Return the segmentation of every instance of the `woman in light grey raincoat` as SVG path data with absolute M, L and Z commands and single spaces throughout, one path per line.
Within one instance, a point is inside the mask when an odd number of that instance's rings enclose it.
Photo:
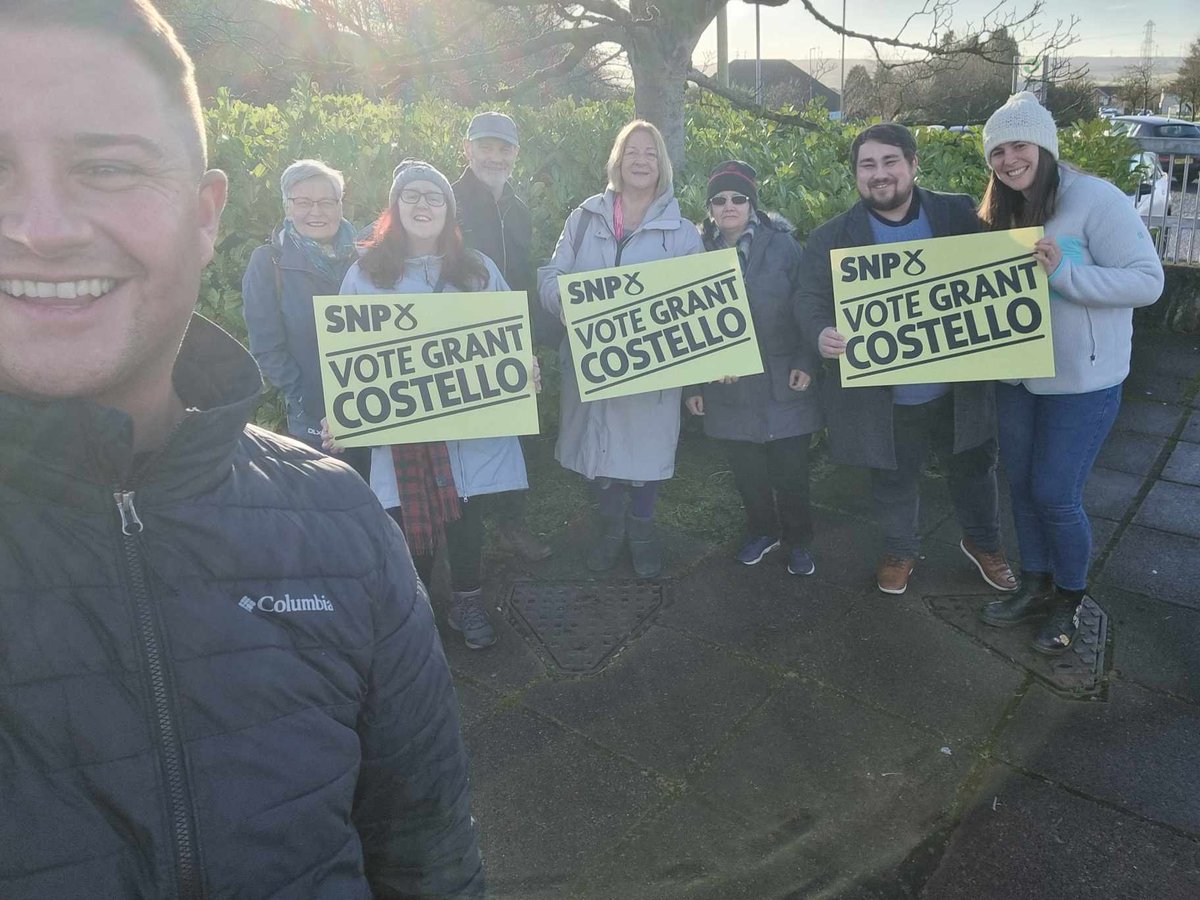
M 598 531 L 586 564 L 591 571 L 604 571 L 615 565 L 627 534 L 635 572 L 641 577 L 656 577 L 662 569 L 661 547 L 653 521 L 659 483 L 672 477 L 680 424 L 681 390 L 677 388 L 603 400 L 581 401 L 567 340 L 563 339 L 561 353 L 563 378 L 560 399 L 560 426 L 555 456 L 563 466 L 590 480 L 599 504 Z M 549 264 L 538 271 L 541 302 L 552 314 L 563 315 L 557 276 L 700 253 L 704 250 L 695 225 L 683 218 L 673 193 L 672 168 L 662 136 L 652 123 L 635 119 L 618 133 L 607 164 L 608 190 L 587 199 L 568 218 Z

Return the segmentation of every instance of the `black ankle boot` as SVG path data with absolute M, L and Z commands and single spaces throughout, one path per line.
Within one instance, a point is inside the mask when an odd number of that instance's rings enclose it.
M 1051 611 L 1054 586 L 1050 574 L 1022 572 L 1020 588 L 1010 596 L 987 603 L 981 612 L 980 617 L 985 624 L 997 627 L 1010 627 L 1043 618 Z
M 653 518 L 643 518 L 629 514 L 627 522 L 630 550 L 634 571 L 640 578 L 655 578 L 661 574 L 663 565 L 661 544 Z
M 1084 596 L 1084 591 L 1072 591 L 1056 588 L 1051 600 L 1051 612 L 1033 639 L 1032 645 L 1035 650 L 1048 655 L 1057 655 L 1070 647 L 1076 635 L 1079 623 L 1078 610 Z
M 592 536 L 593 543 L 586 560 L 586 565 L 589 571 L 596 573 L 608 571 L 614 567 L 620 555 L 625 539 L 625 518 L 623 514 L 608 516 L 597 514 Z

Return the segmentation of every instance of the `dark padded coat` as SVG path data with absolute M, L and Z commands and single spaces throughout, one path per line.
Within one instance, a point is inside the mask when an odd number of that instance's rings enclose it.
M 483 884 L 455 696 L 429 605 L 401 537 L 360 479 L 344 465 L 244 423 L 257 404 L 261 381 L 250 356 L 221 330 L 195 316 L 175 367 L 175 388 L 190 412 L 158 454 L 134 459 L 128 416 L 80 400 L 38 404 L 0 394 L 0 712 L 0 896 L 7 900 L 237 897 L 303 900 L 481 896 Z
M 293 241 L 283 239 L 280 227 L 269 243 L 256 248 L 251 255 L 242 283 L 243 311 L 246 322 L 250 349 L 268 381 L 280 390 L 286 400 L 291 428 L 318 427 L 325 410 L 315 320 L 314 296 L 336 296 L 349 263 L 332 277 L 318 271 Z
M 544 310 L 536 294 L 535 268 L 532 259 L 532 218 L 527 205 L 514 191 L 511 182 L 505 184 L 501 198 L 497 201 L 490 189 L 467 166 L 452 187 L 455 196 L 457 220 L 462 230 L 465 244 L 489 257 L 499 268 L 510 290 L 528 293 L 532 330 L 537 342 L 555 347 L 563 332 L 560 322 Z
M 822 396 L 829 431 L 831 458 L 838 463 L 884 469 L 896 468 L 894 440 L 892 391 L 890 387 L 842 388 L 837 360 L 825 360 Z M 810 235 L 801 260 L 801 287 L 795 309 L 797 319 L 815 350 L 822 329 L 836 326 L 829 250 L 875 244 L 866 206 L 860 201 L 847 211 L 823 224 Z M 970 449 L 996 436 L 996 417 L 993 383 L 987 381 L 954 384 L 955 454 Z M 940 193 L 916 188 L 935 237 L 975 233 L 981 230 L 973 201 L 968 195 Z
M 759 443 L 813 433 L 821 426 L 821 413 L 816 382 L 820 372 L 820 358 L 815 349 L 815 342 L 805 340 L 792 309 L 799 280 L 801 249 L 792 235 L 792 226 L 784 219 L 759 212 L 744 277 L 764 373 L 742 377 L 734 384 L 709 383 L 685 390 L 685 396 L 702 393 L 704 401 L 703 431 L 710 437 Z M 790 372 L 794 368 L 808 373 L 814 380 L 811 390 L 794 391 L 788 387 Z M 705 249 L 713 249 L 712 243 L 706 236 Z

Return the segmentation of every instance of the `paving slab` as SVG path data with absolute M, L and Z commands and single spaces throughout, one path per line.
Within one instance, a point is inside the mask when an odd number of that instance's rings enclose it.
M 1108 623 L 1106 612 L 1089 597 L 1080 605 L 1078 634 L 1068 650 L 1054 657 L 1036 652 L 1030 643 L 1041 623 L 1035 622 L 1011 628 L 996 628 L 983 623 L 979 617 L 983 603 L 976 597 L 926 597 L 926 602 L 933 613 L 967 637 L 1018 667 L 1030 673 L 1061 695 L 1076 699 L 1086 699 L 1103 694 Z
M 501 695 L 522 688 L 539 679 L 546 677 L 546 668 L 524 638 L 509 622 L 503 601 L 502 587 L 493 587 L 485 582 L 485 596 L 488 600 L 488 611 L 497 635 L 497 642 L 491 647 L 479 651 L 467 648 L 460 634 L 452 630 L 446 622 L 445 611 L 448 605 L 434 601 L 439 629 L 450 667 L 455 676 L 463 676 Z
M 817 577 L 789 576 L 778 553 L 769 555 L 755 567 L 742 567 L 725 554 L 716 555 L 700 570 L 670 586 L 665 607 L 656 619 L 665 627 L 698 637 L 724 648 L 776 666 L 794 669 L 812 637 L 837 633 L 855 624 L 849 621 L 853 596 L 823 580 L 824 573 L 834 572 L 833 564 L 816 549 Z
M 1114 427 L 1114 431 L 1129 431 L 1166 437 L 1173 434 L 1186 410 L 1178 406 L 1158 401 L 1149 401 L 1130 396 L 1124 397 Z
M 1159 481 L 1152 486 L 1134 519 L 1135 523 L 1193 537 L 1200 538 L 1200 487 L 1191 485 L 1164 481 Z
M 1200 445 L 1183 442 L 1176 445 L 1164 468 L 1161 476 L 1163 479 L 1195 485 L 1200 485 Z
M 1134 501 L 1144 482 L 1143 476 L 1098 466 L 1092 470 L 1084 488 L 1084 508 L 1089 514 L 1116 520 L 1121 520 Z
M 657 772 L 680 778 L 695 762 L 713 749 L 732 726 L 768 697 L 780 680 L 776 675 L 741 661 L 731 655 L 664 628 L 655 628 L 639 639 L 598 676 L 553 679 L 536 686 L 524 695 L 523 703 Z
M 1200 705 L 1200 611 L 1109 588 L 1105 593 L 1105 606 L 1113 633 L 1112 664 L 1117 677 L 1173 694 Z
M 465 732 L 466 744 L 472 759 L 473 812 L 479 824 L 489 883 L 495 896 L 521 897 L 566 886 L 589 860 L 604 851 L 663 797 L 651 774 L 592 745 L 586 740 L 521 709 L 512 709 L 493 716 Z
M 814 876 L 813 861 L 793 848 L 789 831 L 763 832 L 731 811 L 688 794 L 659 814 L 639 824 L 621 845 L 579 879 L 596 899 L 617 897 L 633 900 L 754 900 L 800 891 L 796 896 L 809 896 Z
M 1138 333 L 1135 337 L 1134 346 L 1131 356 L 1131 372 L 1161 374 L 1190 378 L 1200 374 L 1200 344 L 1195 335 L 1184 335 L 1160 331 L 1152 333 Z
M 466 729 L 481 721 L 497 709 L 501 696 L 491 690 L 484 688 L 459 676 L 455 681 L 455 688 L 459 704 L 461 726 Z
M 791 897 L 830 896 L 879 872 L 891 870 L 917 846 L 948 810 L 973 761 L 969 753 L 943 753 L 941 741 L 896 719 L 814 685 L 790 684 L 774 697 L 692 784 L 692 789 L 708 802 L 748 820 L 746 829 L 753 838 L 744 866 L 770 867 L 779 854 L 793 879 L 791 888 L 759 893 L 759 897 Z
M 1200 609 L 1200 540 L 1132 524 L 1123 534 L 1101 573 L 1101 585 L 1107 585 Z M 1103 606 L 1103 588 L 1099 587 L 1093 591 Z
M 988 590 L 957 547 L 932 546 L 905 595 L 897 597 L 879 593 L 872 584 L 856 597 L 814 579 L 789 576 L 781 569 L 712 566 L 673 587 L 674 603 L 658 616 L 663 625 L 696 636 L 726 648 L 822 681 L 933 729 L 947 742 L 980 741 L 989 731 L 1022 679 L 1020 670 L 978 646 L 932 615 L 921 601 L 926 589 L 975 596 L 978 603 L 1001 594 Z
M 1124 386 L 1123 397 L 1196 407 L 1196 397 L 1188 398 L 1191 394 L 1192 379 L 1158 374 L 1144 371 L 1132 371 Z
M 1175 832 L 1076 796 L 1051 785 L 997 766 L 990 770 L 948 846 L 940 866 L 920 894 L 920 900 L 1038 900 L 1098 897 L 1126 900 L 1193 900 L 1200 895 L 1200 846 Z
M 1154 820 L 1183 829 L 1200 838 L 1200 768 L 1196 764 L 1200 735 L 1200 708 L 1126 682 L 1112 682 L 1107 703 L 1068 703 L 1035 685 L 1024 698 L 999 742 L 995 754 L 1007 763 L 1037 773 L 1062 786 L 1116 804 Z
M 1101 554 L 1109 549 L 1109 544 L 1115 534 L 1118 523 L 1112 520 L 1089 514 L 1089 519 L 1092 530 L 1092 546 L 1091 559 L 1093 563 Z
M 1167 441 L 1167 437 L 1123 431 L 1113 431 L 1107 437 L 1096 460 L 1096 466 L 1141 476 L 1147 475 L 1155 464 Z
M 861 900 L 904 896 L 897 887 L 906 880 L 889 869 L 880 875 L 859 861 L 885 856 L 890 860 L 903 851 L 902 846 L 883 851 L 890 838 L 885 833 L 864 833 L 862 842 L 855 845 L 860 859 L 851 867 L 838 866 L 847 850 L 843 846 L 832 859 L 823 842 L 815 838 L 807 822 L 797 821 L 772 831 L 738 817 L 729 810 L 688 795 L 658 816 L 640 823 L 609 860 L 603 859 L 594 876 L 581 878 L 596 898 L 635 900 L 759 900 L 766 898 Z
M 1190 417 L 1181 434 L 1181 440 L 1193 443 L 1200 443 L 1200 412 L 1193 412 Z

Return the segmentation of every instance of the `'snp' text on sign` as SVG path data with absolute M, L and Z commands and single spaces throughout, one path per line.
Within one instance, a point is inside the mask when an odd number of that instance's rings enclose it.
M 763 371 L 736 250 L 728 249 L 679 258 L 558 276 L 562 303 L 581 399 L 585 401 L 609 398 L 706 382 L 728 375 L 750 375 Z
M 346 447 L 370 446 L 538 433 L 527 298 L 520 292 L 402 294 L 398 295 L 356 295 L 315 297 L 317 332 L 329 426 L 336 441 Z
M 1043 229 L 1028 228 L 835 250 L 831 251 L 837 329 L 848 341 L 841 362 L 841 382 L 848 387 L 1040 377 L 1054 375 L 1047 275 L 1030 254 Z

